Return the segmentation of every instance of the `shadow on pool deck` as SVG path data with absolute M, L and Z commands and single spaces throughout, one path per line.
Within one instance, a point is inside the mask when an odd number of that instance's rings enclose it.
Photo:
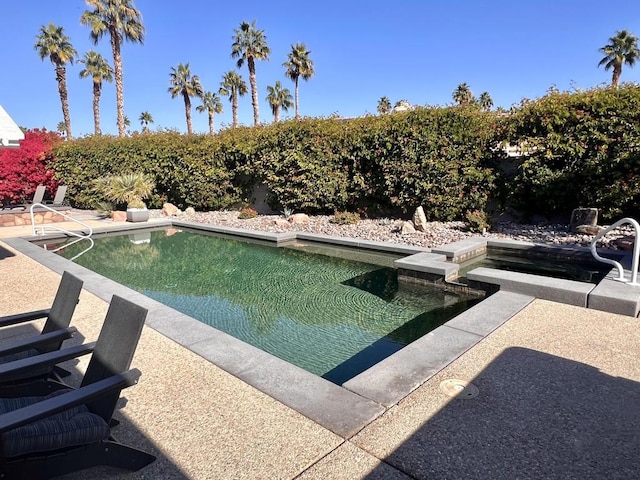
M 589 365 L 526 348 L 512 347 L 505 350 L 471 381 L 480 390 L 476 398 L 451 400 L 398 447 L 385 458 L 386 462 L 416 479 L 469 478 L 496 479 L 533 478 L 583 479 L 588 478 L 636 478 L 640 469 L 640 436 L 640 383 L 606 374 Z

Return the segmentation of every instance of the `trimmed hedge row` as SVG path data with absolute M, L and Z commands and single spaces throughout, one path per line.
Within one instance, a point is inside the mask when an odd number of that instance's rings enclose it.
M 575 93 L 551 93 L 535 101 L 525 101 L 509 113 L 482 112 L 474 107 L 423 108 L 408 112 L 351 119 L 306 119 L 258 127 L 229 129 L 214 136 L 161 133 L 137 134 L 128 138 L 90 137 L 56 145 L 54 169 L 58 181 L 69 185 L 69 194 L 76 207 L 93 207 L 101 198 L 91 187 L 93 179 L 103 176 L 139 171 L 152 176 L 157 184 L 149 206 L 158 207 L 165 201 L 199 210 L 221 209 L 250 203 L 254 186 L 266 185 L 268 203 L 276 210 L 288 209 L 310 213 L 365 212 L 370 215 L 412 211 L 421 204 L 430 220 L 458 220 L 481 215 L 492 200 L 498 200 L 499 208 L 514 207 L 525 214 L 566 214 L 578 206 L 598 206 L 605 217 L 640 214 L 640 87 L 626 84 L 617 90 L 607 88 Z M 519 145 L 527 155 L 508 160 L 502 146 Z
M 494 172 L 487 160 L 494 144 L 495 117 L 472 108 L 461 109 L 426 109 L 395 115 L 361 118 L 347 121 L 332 119 L 310 119 L 254 128 L 229 129 L 213 137 L 201 135 L 186 136 L 175 133 L 143 134 L 121 139 L 110 137 L 89 137 L 62 144 L 55 151 L 56 178 L 69 186 L 69 194 L 78 207 L 90 207 L 102 200 L 92 188 L 92 180 L 102 176 L 139 171 L 150 175 L 156 180 L 156 189 L 149 203 L 156 208 L 166 200 L 183 208 L 191 206 L 199 210 L 227 208 L 238 203 L 250 203 L 252 187 L 261 184 L 267 187 L 269 204 L 275 209 L 287 208 L 310 213 L 330 213 L 340 210 L 361 210 L 373 215 L 393 211 L 408 211 L 421 204 L 426 206 L 427 215 L 434 220 L 449 220 L 463 217 L 466 211 L 484 209 L 494 186 Z
M 517 170 L 503 183 L 511 189 L 506 200 L 524 212 L 551 215 L 557 212 L 566 212 L 579 206 L 599 208 L 605 218 L 616 219 L 622 216 L 636 216 L 640 214 L 640 88 L 635 85 L 626 85 L 619 89 L 604 88 L 574 93 L 551 93 L 536 101 L 527 101 L 514 111 L 505 125 L 504 137 L 513 144 L 520 144 L 529 153 L 519 164 Z

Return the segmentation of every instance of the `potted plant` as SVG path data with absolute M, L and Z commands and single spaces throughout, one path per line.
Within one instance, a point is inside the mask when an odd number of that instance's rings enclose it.
M 108 177 L 98 182 L 105 197 L 110 200 L 117 203 L 127 203 L 126 217 L 127 221 L 134 222 L 148 221 L 149 213 L 143 200 L 149 197 L 155 186 L 154 181 L 147 175 L 140 173 L 131 173 L 117 176 Z

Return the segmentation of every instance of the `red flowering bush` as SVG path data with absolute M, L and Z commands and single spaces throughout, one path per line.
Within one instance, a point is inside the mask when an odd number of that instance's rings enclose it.
M 0 149 L 0 200 L 4 203 L 13 203 L 28 200 L 32 197 L 37 185 L 44 185 L 49 192 L 55 191 L 57 184 L 53 177 L 54 173 L 51 164 L 53 160 L 52 147 L 62 140 L 57 133 L 44 130 L 35 129 L 26 131 L 24 140 L 20 142 L 20 147 L 13 149 Z

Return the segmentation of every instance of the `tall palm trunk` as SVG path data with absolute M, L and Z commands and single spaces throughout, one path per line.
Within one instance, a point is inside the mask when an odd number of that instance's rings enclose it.
M 59 65 L 55 67 L 56 76 L 56 80 L 58 84 L 58 88 L 61 101 L 63 117 L 65 125 L 67 139 L 70 140 L 72 139 L 71 127 L 71 123 L 68 104 L 68 95 L 66 81 L 66 69 L 63 65 Z
M 110 31 L 112 49 L 114 60 L 114 72 L 116 91 L 117 122 L 119 137 L 124 137 L 126 134 L 124 107 L 123 86 L 122 61 L 121 52 L 121 38 L 120 33 L 114 26 Z
M 274 111 L 274 119 L 275 123 L 277 123 L 279 122 L 280 114 L 280 110 L 279 108 L 275 108 Z
M 232 93 L 232 125 L 234 128 L 238 126 L 238 95 L 237 91 Z
M 622 65 L 620 64 L 615 64 L 613 69 L 612 80 L 612 85 L 616 90 L 618 87 L 619 79 L 621 75 Z
M 211 136 L 215 135 L 214 134 L 214 117 L 213 113 L 209 113 L 208 117 L 209 123 L 209 131 Z
M 299 77 L 296 77 L 295 80 L 295 118 L 298 119 L 299 117 L 299 111 L 298 107 L 299 101 L 298 89 L 299 81 Z
M 93 84 L 93 104 L 94 126 L 94 131 L 95 135 L 101 135 L 100 122 L 100 118 L 99 105 L 101 93 L 101 83 L 94 81 Z
M 259 114 L 258 95 L 256 78 L 255 71 L 255 63 L 253 57 L 248 57 L 247 61 L 249 72 L 251 90 L 253 111 L 254 115 L 254 124 L 256 127 L 259 123 Z
M 187 131 L 188 135 L 192 135 L 192 129 L 191 108 L 191 104 L 189 95 L 185 93 L 186 94 L 183 94 L 185 106 L 185 111 L 187 126 Z

